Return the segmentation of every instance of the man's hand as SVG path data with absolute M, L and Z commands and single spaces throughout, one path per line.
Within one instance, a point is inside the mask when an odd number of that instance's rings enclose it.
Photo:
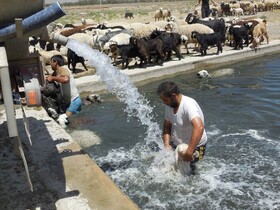
M 194 159 L 193 155 L 193 151 L 192 151 L 188 148 L 186 152 L 184 153 L 180 153 L 181 156 L 184 162 L 185 161 L 190 162 Z
M 172 149 L 172 148 L 170 144 L 164 144 L 165 149 L 169 151 L 173 150 Z
M 46 77 L 46 80 L 51 83 L 52 81 L 53 83 L 53 76 L 50 75 Z

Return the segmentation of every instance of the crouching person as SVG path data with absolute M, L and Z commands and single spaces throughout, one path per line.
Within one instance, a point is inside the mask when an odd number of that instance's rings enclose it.
M 68 122 L 67 117 L 68 117 L 81 111 L 82 103 L 77 87 L 76 87 L 74 78 L 70 70 L 66 67 L 64 67 L 64 61 L 62 56 L 60 55 L 54 55 L 51 59 L 50 63 L 53 71 L 54 71 L 52 75 L 46 77 L 47 82 L 55 82 L 60 84 L 63 99 L 66 105 L 66 113 L 60 116 L 58 120 L 58 121 L 63 127 L 67 126 L 65 124 Z

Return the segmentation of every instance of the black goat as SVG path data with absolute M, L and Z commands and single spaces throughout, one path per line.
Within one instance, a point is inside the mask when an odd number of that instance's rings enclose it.
M 246 26 L 246 27 L 250 28 L 249 33 L 249 43 L 245 43 L 247 42 L 243 43 L 246 44 L 248 47 L 248 44 L 252 43 L 253 39 L 253 31 L 255 26 L 259 24 L 259 21 L 255 20 L 250 20 L 250 19 L 248 20 L 241 20 L 233 24 L 231 24 L 231 26 L 242 25 Z
M 125 16 L 124 14 L 125 19 L 129 18 L 131 18 L 129 19 L 134 18 L 133 13 L 131 12 L 125 12 Z
M 163 53 L 167 55 L 167 60 L 171 59 L 172 52 L 173 50 L 180 61 L 182 57 L 182 56 L 180 52 L 180 46 L 182 42 L 181 37 L 181 35 L 177 33 L 168 33 L 164 31 L 155 30 L 150 34 L 150 38 L 153 39 L 157 37 L 162 39 L 163 41 Z
M 157 37 L 153 39 L 147 39 L 148 49 L 148 51 L 150 55 L 149 60 L 150 63 L 153 57 L 155 60 L 158 64 L 162 65 L 164 61 L 165 57 L 164 46 L 164 41 L 161 37 Z
M 38 43 L 39 42 L 37 37 L 33 36 L 30 38 L 33 38 L 29 40 L 29 44 L 34 47 L 35 47 L 36 43 L 37 45 Z
M 54 43 L 52 42 L 47 42 L 46 47 L 46 51 L 50 51 L 55 50 Z
M 73 68 L 72 72 L 73 71 L 74 74 L 76 70 L 76 64 L 78 63 L 82 63 L 82 64 L 86 71 L 88 71 L 87 67 L 86 67 L 84 58 L 80 56 L 78 56 L 75 52 L 70 49 L 69 48 L 67 52 L 68 66 L 69 70 L 70 68 L 70 64 L 71 64 Z
M 39 44 L 41 49 L 45 49 L 44 50 L 46 49 L 47 41 L 40 39 L 38 39 Z
M 234 49 L 236 50 L 240 48 L 241 49 L 243 49 L 243 41 L 244 39 L 247 46 L 248 48 L 249 44 L 249 34 L 251 26 L 252 25 L 245 24 L 243 25 L 235 25 L 230 27 L 229 30 L 229 34 L 232 35 L 235 43 L 234 45 Z
M 215 31 L 213 32 L 217 32 L 221 34 L 222 39 L 222 43 L 226 42 L 225 41 L 225 37 L 226 29 L 225 22 L 223 18 L 212 20 L 202 20 L 200 19 L 195 15 L 191 13 L 189 13 L 186 18 L 185 21 L 186 22 L 189 24 L 191 24 L 198 23 L 203 24 L 209 27 Z
M 197 39 L 200 45 L 200 51 L 202 56 L 205 56 L 207 53 L 208 46 L 212 46 L 216 45 L 217 47 L 217 52 L 216 54 L 218 55 L 220 51 L 222 54 L 222 47 L 221 34 L 217 32 L 216 33 L 208 34 L 202 34 L 198 32 L 194 31 L 193 31 L 191 36 L 193 39 Z
M 32 35 L 32 39 L 29 40 L 29 45 L 32 46 L 33 46 L 34 52 L 36 51 L 36 47 L 35 47 L 37 43 L 38 45 L 39 41 L 37 37 L 33 36 Z
M 111 44 L 110 46 L 110 50 L 114 58 L 115 57 L 120 56 L 121 58 L 122 65 L 122 69 L 124 69 L 128 67 L 129 63 L 129 58 L 137 58 L 135 57 L 139 56 L 139 51 L 137 47 L 133 44 L 129 43 L 131 44 L 123 45 Z
M 162 65 L 164 61 L 165 56 L 164 47 L 164 42 L 162 38 L 160 37 L 155 37 L 154 39 L 148 38 L 139 38 L 131 37 L 130 40 L 131 43 L 136 43 L 136 46 L 139 52 L 139 56 L 141 60 L 141 61 L 146 60 L 151 63 L 153 59 L 159 64 Z
M 220 6 L 221 6 L 222 14 L 222 16 L 230 16 L 231 12 L 230 10 L 230 6 L 229 3 L 222 2 Z
M 76 26 L 72 25 L 74 24 L 68 23 L 64 25 L 64 28 L 76 28 Z
M 140 59 L 140 67 L 146 67 L 151 55 L 150 56 L 149 44 L 147 40 L 143 38 L 130 37 L 130 44 L 134 45 L 138 50 L 138 56 Z

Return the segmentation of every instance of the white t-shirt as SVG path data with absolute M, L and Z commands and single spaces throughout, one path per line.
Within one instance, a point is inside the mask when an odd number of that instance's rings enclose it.
M 171 137 L 171 141 L 176 145 L 183 143 L 185 143 L 189 144 L 190 139 L 192 134 L 193 128 L 191 121 L 194 117 L 200 117 L 204 125 L 204 116 L 202 111 L 197 102 L 193 99 L 189 97 L 182 95 L 182 97 L 178 110 L 176 114 L 174 114 L 173 109 L 173 108 L 167 105 L 165 105 L 165 119 L 171 122 L 172 126 Z M 198 145 L 196 146 L 204 145 L 207 141 L 207 136 L 205 131 L 204 129 L 203 135 Z

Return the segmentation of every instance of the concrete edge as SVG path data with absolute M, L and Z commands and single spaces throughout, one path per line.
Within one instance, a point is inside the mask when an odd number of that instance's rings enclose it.
M 135 203 L 124 193 L 120 189 L 110 178 L 107 174 L 102 171 L 101 169 L 89 155 L 85 153 L 80 155 L 65 157 L 63 160 L 63 164 L 65 176 L 66 183 L 73 189 L 77 189 L 80 191 L 81 197 L 83 197 L 87 200 L 87 204 L 93 209 L 104 210 L 112 209 L 117 210 L 137 210 L 139 209 Z M 69 150 L 73 152 L 78 152 L 82 150 L 80 146 L 75 142 L 73 141 L 70 145 L 60 148 L 60 151 Z
M 86 209 L 99 210 L 106 210 L 110 209 L 119 210 L 139 210 L 137 206 L 110 178 L 81 147 L 54 119 L 50 117 L 42 107 L 26 107 L 24 108 L 27 119 L 28 126 L 33 144 L 30 145 L 27 138 L 25 127 L 23 123 L 23 113 L 20 107 L 15 107 L 16 118 L 17 120 L 18 134 L 21 140 L 24 144 L 25 154 L 27 158 L 29 169 L 32 168 L 31 175 L 31 181 L 38 186 L 38 182 L 45 186 L 44 189 L 47 192 L 51 192 L 58 197 L 55 204 L 57 210 L 73 209 L 82 210 Z M 5 111 L 2 111 L 3 115 L 0 118 L 0 125 L 7 121 Z M 71 192 L 75 193 L 72 196 Z M 35 176 L 39 178 L 34 179 Z

